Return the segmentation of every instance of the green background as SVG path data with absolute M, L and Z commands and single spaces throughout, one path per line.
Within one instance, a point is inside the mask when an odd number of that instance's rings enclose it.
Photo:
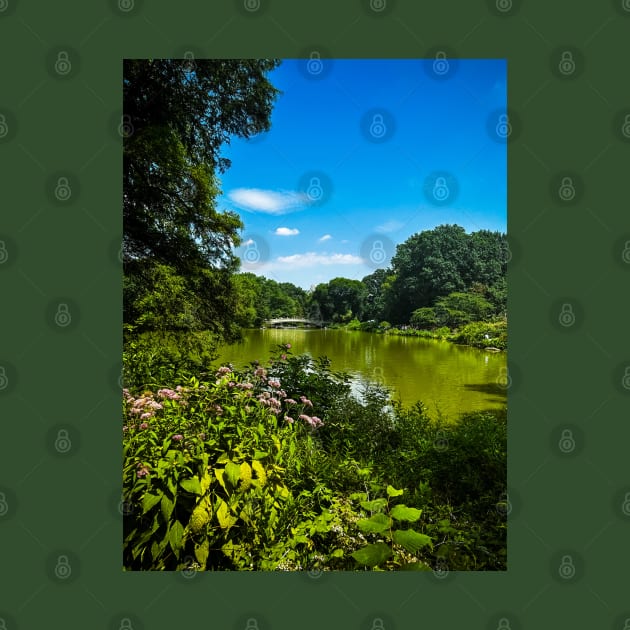
M 191 626 L 255 630 L 332 627 L 383 630 L 424 627 L 509 629 L 536 628 L 630 629 L 628 586 L 630 507 L 629 455 L 630 349 L 628 345 L 630 258 L 629 192 L 630 98 L 625 64 L 630 52 L 630 1 L 538 3 L 514 0 L 423 3 L 399 0 L 292 2 L 285 0 L 237 2 L 163 3 L 147 0 L 53 3 L 0 0 L 0 415 L 2 426 L 0 449 L 0 628 L 104 628 L 134 630 Z M 192 574 L 122 573 L 120 471 L 121 266 L 118 256 L 121 239 L 121 60 L 126 57 L 183 57 L 301 57 L 316 51 L 325 57 L 433 57 L 439 49 L 461 58 L 508 58 L 509 122 L 509 325 L 509 571 L 500 573 Z M 563 199 L 558 190 L 568 176 L 572 191 Z M 70 187 L 70 198 L 56 195 L 61 180 Z

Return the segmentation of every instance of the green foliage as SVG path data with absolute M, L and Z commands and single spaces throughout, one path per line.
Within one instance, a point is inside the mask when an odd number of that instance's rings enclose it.
M 396 489 L 388 484 L 387 491 L 387 498 L 359 502 L 362 508 L 371 512 L 372 516 L 357 521 L 357 527 L 371 538 L 376 538 L 376 542 L 368 542 L 365 546 L 351 554 L 359 565 L 385 570 L 398 569 L 429 569 L 429 566 L 419 561 L 415 555 L 427 545 L 433 547 L 431 538 L 412 529 L 400 529 L 407 523 L 417 522 L 423 510 L 408 507 L 403 504 L 390 505 L 390 499 L 402 495 L 404 491 Z
M 248 137 L 269 128 L 272 104 L 278 92 L 267 80 L 266 73 L 278 65 L 279 61 L 257 60 L 196 60 L 193 68 L 186 60 L 125 60 L 123 66 L 123 109 L 134 131 L 123 139 L 123 214 L 124 322 L 135 326 L 138 331 L 207 330 L 225 340 L 234 340 L 238 331 L 233 317 L 237 296 L 230 278 L 240 264 L 231 249 L 239 243 L 238 231 L 243 226 L 237 213 L 217 211 L 215 201 L 220 193 L 216 171 L 226 169 L 230 162 L 219 157 L 221 147 L 233 135 Z
M 333 371 L 326 357 L 292 356 L 288 344 L 279 346 L 265 366 L 255 363 L 241 372 L 224 367 L 207 372 L 203 379 L 169 372 L 155 357 L 151 384 L 124 390 L 123 409 L 123 496 L 129 509 L 124 518 L 124 565 L 126 569 L 185 570 L 350 570 L 362 566 L 376 570 L 425 569 L 446 561 L 450 569 L 505 569 L 505 514 L 495 509 L 505 492 L 506 418 L 490 414 L 470 414 L 450 424 L 430 421 L 421 402 L 409 409 L 391 401 L 385 389 L 368 384 L 359 400 L 350 391 L 347 375 Z M 124 363 L 138 376 L 146 357 L 130 342 Z

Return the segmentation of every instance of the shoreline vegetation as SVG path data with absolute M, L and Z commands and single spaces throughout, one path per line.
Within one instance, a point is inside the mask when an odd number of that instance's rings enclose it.
M 410 326 L 393 326 L 387 322 L 361 322 L 354 320 L 346 324 L 339 324 L 333 323 L 325 328 L 333 330 L 343 330 L 369 332 L 377 334 L 400 336 L 409 336 L 450 342 L 459 345 L 464 345 L 494 352 L 507 351 L 507 319 L 500 319 L 496 321 L 472 322 L 459 329 L 451 329 L 446 326 L 431 330 L 421 329 Z
M 509 508 L 506 485 L 507 410 L 463 414 L 457 421 L 430 419 L 421 401 L 407 407 L 390 399 L 386 389 L 368 384 L 360 401 L 351 395 L 348 375 L 334 371 L 328 359 L 291 355 L 291 344 L 279 345 L 265 364 L 255 361 L 239 372 L 226 364 L 200 377 L 137 342 L 129 340 L 125 355 L 125 388 L 123 392 L 123 483 L 124 533 L 123 564 L 125 570 L 282 570 L 287 571 L 382 570 L 506 570 L 506 521 Z

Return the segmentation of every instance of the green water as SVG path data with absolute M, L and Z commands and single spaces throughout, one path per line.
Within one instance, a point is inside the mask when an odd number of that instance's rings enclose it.
M 292 354 L 307 353 L 314 357 L 327 356 L 331 361 L 331 369 L 349 372 L 358 384 L 363 379 L 381 382 L 394 390 L 394 397 L 408 404 L 421 400 L 428 408 L 430 414 L 435 417 L 438 411 L 452 419 L 465 412 L 501 408 L 507 403 L 506 390 L 498 384 L 506 372 L 506 352 L 495 353 L 433 340 L 341 330 L 271 329 L 259 330 L 245 330 L 243 342 L 223 347 L 218 360 L 220 364 L 230 362 L 237 368 L 242 368 L 253 360 L 266 361 L 276 344 L 290 343 Z

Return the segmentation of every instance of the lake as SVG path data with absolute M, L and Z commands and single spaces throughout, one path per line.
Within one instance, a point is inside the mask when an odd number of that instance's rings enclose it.
M 237 368 L 243 368 L 252 360 L 266 361 L 277 344 L 292 343 L 291 352 L 295 355 L 306 353 L 315 358 L 326 355 L 331 361 L 331 370 L 349 372 L 358 391 L 362 379 L 380 382 L 391 388 L 395 397 L 407 405 L 420 400 L 426 405 L 431 416 L 436 418 L 438 411 L 449 418 L 456 418 L 460 413 L 503 408 L 507 403 L 507 391 L 499 383 L 507 368 L 506 352 L 494 353 L 441 341 L 370 333 L 358 331 L 310 329 L 257 329 L 244 331 L 244 341 L 221 348 L 218 364 L 230 362 Z

